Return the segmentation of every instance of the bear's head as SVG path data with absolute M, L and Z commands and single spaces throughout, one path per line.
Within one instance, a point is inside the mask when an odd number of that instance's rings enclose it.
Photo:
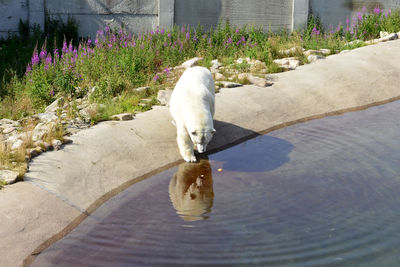
M 216 131 L 213 127 L 212 129 L 204 130 L 195 130 L 190 132 L 190 137 L 194 145 L 196 146 L 199 153 L 204 153 L 206 150 L 207 145 L 211 140 L 213 136 Z

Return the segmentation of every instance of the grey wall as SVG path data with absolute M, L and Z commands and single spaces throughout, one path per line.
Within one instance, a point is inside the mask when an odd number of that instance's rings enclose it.
M 158 0 L 138 0 L 134 1 L 128 0 L 52 0 L 46 2 L 46 6 L 51 18 L 59 19 L 66 21 L 68 16 L 72 16 L 78 21 L 79 36 L 90 36 L 95 37 L 97 30 L 102 29 L 107 25 L 113 28 L 119 28 L 123 25 L 129 32 L 139 32 L 154 29 L 158 24 Z
M 254 0 L 250 1 L 238 0 L 175 0 L 175 13 L 174 22 L 178 25 L 184 25 L 197 26 L 198 22 L 207 27 L 216 26 L 221 19 L 224 23 L 228 19 L 232 25 L 242 26 L 254 24 L 262 26 L 266 30 L 292 29 L 292 0 Z
M 374 0 L 376 1 L 368 0 L 309 0 L 310 4 L 313 14 L 318 14 L 327 29 L 329 26 L 336 27 L 340 22 L 344 25 L 346 25 L 346 19 L 349 18 L 351 24 L 352 18 L 356 16 L 358 11 L 361 11 L 363 7 L 366 7 L 368 12 L 373 12 L 373 10 L 377 5 L 386 10 L 400 8 L 400 0 Z
M 27 1 L 4 0 L 0 0 L 0 37 L 7 37 L 8 33 L 17 33 L 19 21 L 20 17 L 25 22 L 28 18 L 28 8 Z
M 60 19 L 65 21 L 71 15 L 79 22 L 79 36 L 95 36 L 98 29 L 103 28 L 107 25 L 118 27 L 125 26 L 129 31 L 137 33 L 143 31 L 154 29 L 158 26 L 162 28 L 170 28 L 173 24 L 197 26 L 198 22 L 208 27 L 217 25 L 220 20 L 224 21 L 228 19 L 234 25 L 241 26 L 255 24 L 262 26 L 265 30 L 296 29 L 301 28 L 305 25 L 310 7 L 314 14 L 318 14 L 326 26 L 336 27 L 340 21 L 345 24 L 346 18 L 351 18 L 365 5 L 370 12 L 378 5 L 386 10 L 400 8 L 400 0 L 315 0 L 0 0 L 0 37 L 5 37 L 9 34 L 17 32 L 19 19 L 28 20 L 31 25 L 36 24 L 43 28 L 44 24 L 44 12 L 46 8 L 52 18 Z

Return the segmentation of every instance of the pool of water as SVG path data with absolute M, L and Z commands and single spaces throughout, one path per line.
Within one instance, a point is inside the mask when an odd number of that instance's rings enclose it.
M 400 101 L 365 110 L 303 123 L 274 131 L 212 155 L 196 164 L 184 163 L 131 186 L 105 203 L 65 237 L 51 246 L 36 258 L 32 266 L 135 266 L 146 265 L 153 266 L 219 265 L 339 266 L 397 266 L 400 262 Z

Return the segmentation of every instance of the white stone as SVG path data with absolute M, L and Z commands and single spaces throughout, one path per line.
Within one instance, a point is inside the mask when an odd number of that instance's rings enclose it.
M 144 92 L 148 90 L 150 88 L 146 86 L 144 87 L 135 88 L 134 90 L 138 92 Z
M 262 87 L 271 86 L 272 84 L 272 83 L 263 78 L 258 77 L 253 75 L 250 73 L 243 73 L 238 75 L 238 78 L 242 80 L 245 79 L 246 79 L 251 83 L 257 86 Z
M 12 150 L 16 150 L 22 147 L 22 146 L 24 142 L 20 139 L 17 140 L 13 143 L 11 148 Z
M 58 118 L 55 113 L 56 112 L 47 112 L 43 113 L 40 113 L 33 116 L 34 117 L 38 118 L 40 121 L 45 122 L 50 122 L 58 120 Z
M 172 90 L 168 89 L 164 90 L 162 90 L 158 91 L 157 98 L 161 105 L 164 105 L 169 106 L 170 98 L 171 98 Z
M 203 60 L 204 59 L 200 57 L 196 57 L 194 58 L 193 58 L 189 60 L 188 60 L 181 64 L 181 66 L 185 68 L 189 68 L 197 65 L 199 61 Z
M 4 180 L 7 184 L 11 184 L 15 182 L 18 179 L 19 173 L 14 171 L 6 170 L 0 170 L 0 180 Z
M 327 55 L 331 54 L 331 50 L 329 49 L 321 49 L 319 50 L 323 55 Z
M 17 121 L 15 121 L 8 119 L 1 119 L 0 122 L 0 126 L 12 126 L 17 127 L 21 124 Z
M 380 31 L 380 38 L 383 38 L 389 35 L 389 33 L 384 31 Z
M 59 106 L 59 102 L 61 101 L 61 98 L 56 99 L 55 101 L 45 108 L 45 112 L 48 113 L 52 112 L 56 112 L 56 110 L 57 110 Z
M 215 80 L 224 80 L 227 78 L 222 74 L 217 72 L 214 76 L 215 76 Z
M 52 147 L 53 145 L 54 150 L 59 150 L 61 148 L 62 144 L 62 142 L 60 140 L 54 139 L 51 141 Z
M 12 126 L 6 128 L 1 132 L 4 134 L 9 134 L 16 130 L 16 128 Z
M 394 33 L 390 34 L 379 39 L 379 42 L 384 42 L 398 39 L 398 37 L 397 33 Z
M 316 61 L 321 59 L 325 59 L 325 57 L 320 55 L 309 55 L 307 58 L 307 60 L 311 63 L 315 62 Z

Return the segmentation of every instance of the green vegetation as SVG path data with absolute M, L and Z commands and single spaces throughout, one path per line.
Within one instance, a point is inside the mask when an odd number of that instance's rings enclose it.
M 395 32 L 400 31 L 400 10 L 385 13 L 377 7 L 371 15 L 362 10 L 351 22 L 347 19 L 345 27 L 341 24 L 335 29 L 326 30 L 318 17 L 310 15 L 307 28 L 302 31 L 290 33 L 284 31 L 279 33 L 263 32 L 260 28 L 252 27 L 237 28 L 227 23 L 218 25 L 215 29 L 205 30 L 200 26 L 196 28 L 182 27 L 175 27 L 171 30 L 157 29 L 151 32 L 133 35 L 122 30 L 108 28 L 98 31 L 96 39 L 77 39 L 77 24 L 70 18 L 66 24 L 47 19 L 44 33 L 35 28 L 31 32 L 25 23 L 20 23 L 21 37 L 13 36 L 5 40 L 0 40 L 0 102 L 0 118 L 19 119 L 40 111 L 59 96 L 64 96 L 72 100 L 83 96 L 90 92 L 90 102 L 100 104 L 98 109 L 92 111 L 92 123 L 110 118 L 113 114 L 124 112 L 133 112 L 146 110 L 156 103 L 155 96 L 160 88 L 173 87 L 180 73 L 172 68 L 188 59 L 197 56 L 204 58 L 202 65 L 210 67 L 212 59 L 217 59 L 225 65 L 230 65 L 238 71 L 249 71 L 249 65 L 245 62 L 235 65 L 235 60 L 240 57 L 247 57 L 265 62 L 269 73 L 282 71 L 272 60 L 289 56 L 297 57 L 303 64 L 308 62 L 301 49 L 331 49 L 331 54 L 365 45 L 363 42 L 348 44 L 355 39 L 366 40 L 379 37 L 379 31 Z M 134 89 L 143 86 L 147 86 L 151 89 L 140 93 Z M 147 105 L 140 101 L 144 97 L 150 99 Z M 281 52 L 292 48 L 290 53 Z

